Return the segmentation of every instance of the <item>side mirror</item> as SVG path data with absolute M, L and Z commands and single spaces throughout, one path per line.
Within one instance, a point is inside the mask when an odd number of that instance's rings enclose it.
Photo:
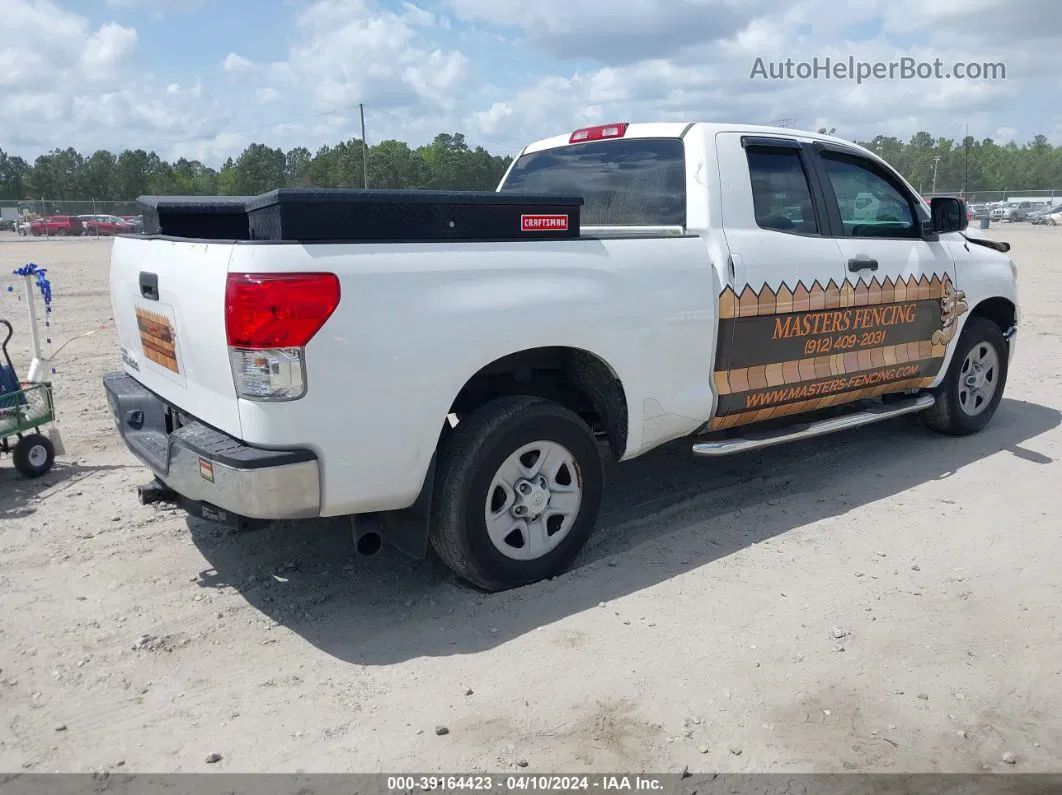
M 935 233 L 961 232 L 968 227 L 968 212 L 965 201 L 952 197 L 933 197 L 931 201 L 932 228 Z

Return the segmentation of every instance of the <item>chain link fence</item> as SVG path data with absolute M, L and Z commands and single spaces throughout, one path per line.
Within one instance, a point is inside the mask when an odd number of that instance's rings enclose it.
M 0 201 L 0 232 L 10 232 L 26 238 L 55 237 L 103 237 L 121 233 L 135 233 L 143 230 L 142 208 L 134 201 L 56 200 L 42 198 L 38 200 Z
M 980 204 L 1029 201 L 1047 203 L 1052 205 L 1062 203 L 1062 188 L 1052 189 L 1024 189 L 1016 188 L 999 191 L 970 191 L 966 193 L 966 198 L 969 204 Z M 963 196 L 962 188 L 951 190 L 941 190 L 921 194 L 927 199 L 937 196 Z

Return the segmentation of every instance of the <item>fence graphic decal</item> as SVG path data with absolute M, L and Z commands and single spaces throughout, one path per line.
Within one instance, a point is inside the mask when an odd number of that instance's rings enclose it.
M 176 335 L 168 317 L 137 307 L 136 314 L 142 348 L 146 358 L 177 374 L 181 373 L 176 354 Z
M 727 428 L 818 409 L 888 393 L 929 386 L 940 371 L 959 316 L 967 311 L 962 291 L 955 290 L 948 274 L 928 276 L 836 283 L 772 287 L 765 285 L 758 292 L 747 286 L 739 293 L 728 287 L 721 293 L 719 339 L 713 379 L 719 399 L 712 429 Z

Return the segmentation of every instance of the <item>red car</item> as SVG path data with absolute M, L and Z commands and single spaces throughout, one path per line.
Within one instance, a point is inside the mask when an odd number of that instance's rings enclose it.
M 69 216 L 50 216 L 33 221 L 30 225 L 30 233 L 34 236 L 73 236 L 82 234 L 84 227 L 81 220 L 77 217 Z
M 82 223 L 85 235 L 94 235 L 103 236 L 114 235 L 131 231 L 133 226 L 120 217 L 110 215 L 87 215 L 78 217 Z

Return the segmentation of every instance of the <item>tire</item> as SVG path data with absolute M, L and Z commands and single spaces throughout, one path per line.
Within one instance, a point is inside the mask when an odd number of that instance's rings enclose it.
M 938 432 L 958 436 L 976 433 L 986 426 L 996 411 L 1003 394 L 1007 380 L 1009 348 L 998 326 L 985 318 L 973 317 L 968 320 L 960 336 L 946 376 L 937 391 L 935 404 L 924 412 L 923 418 L 927 426 Z M 991 394 L 985 394 L 985 387 L 971 389 L 965 378 L 982 375 L 983 384 L 991 384 Z M 973 360 L 979 358 L 990 366 L 980 374 L 971 369 Z
M 593 531 L 601 503 L 604 480 L 604 462 L 598 442 L 590 428 L 578 415 L 555 403 L 534 397 L 516 396 L 494 400 L 461 420 L 440 446 L 429 529 L 430 542 L 442 561 L 462 579 L 486 591 L 500 591 L 557 576 L 571 565 Z M 545 450 L 549 461 L 565 461 L 561 468 L 549 476 L 545 487 L 522 476 L 511 483 L 506 479 L 508 471 L 516 473 L 516 457 L 533 472 Z M 520 526 L 520 515 L 540 510 L 539 519 Z M 493 539 L 488 527 L 488 513 L 495 517 Z M 553 512 L 563 505 L 568 509 L 566 517 Z M 531 546 L 541 546 L 542 554 L 533 553 Z M 527 488 L 527 496 L 517 493 Z
M 17 444 L 13 451 L 13 459 L 14 465 L 18 472 L 28 478 L 36 478 L 45 474 L 54 466 L 55 452 L 53 444 L 46 436 L 36 433 L 25 435 Z

